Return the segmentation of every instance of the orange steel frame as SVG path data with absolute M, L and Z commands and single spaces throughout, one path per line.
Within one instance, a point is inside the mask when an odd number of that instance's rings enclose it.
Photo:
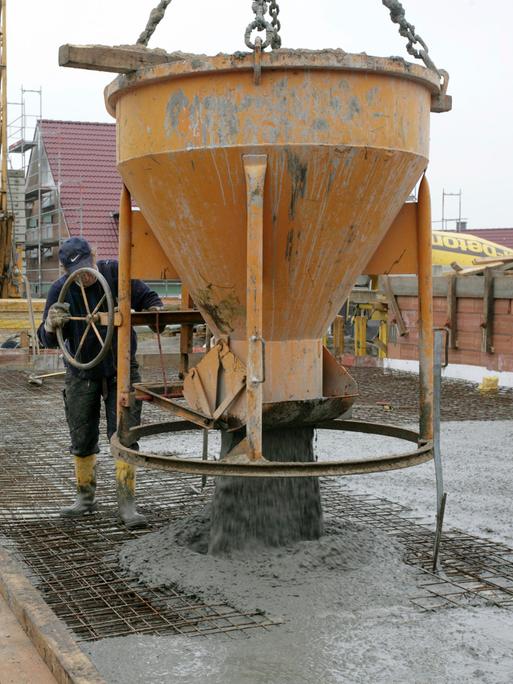
M 420 366 L 419 433 L 388 426 L 350 421 L 331 420 L 314 424 L 316 428 L 366 432 L 392 436 L 417 443 L 417 449 L 408 453 L 370 460 L 303 463 L 276 463 L 262 459 L 262 386 L 265 379 L 265 347 L 262 335 L 262 260 L 263 242 L 262 226 L 264 184 L 267 165 L 267 155 L 243 155 L 247 192 L 247 317 L 248 355 L 246 389 L 247 413 L 247 458 L 243 461 L 234 460 L 225 462 L 155 456 L 138 452 L 128 446 L 139 438 L 151 434 L 205 428 L 206 423 L 195 419 L 192 411 L 177 407 L 175 413 L 189 419 L 133 428 L 128 427 L 128 409 L 133 398 L 130 386 L 130 342 L 131 314 L 130 310 L 133 246 L 133 214 L 129 190 L 123 186 L 120 208 L 119 257 L 118 405 L 118 432 L 112 439 L 111 446 L 114 457 L 128 464 L 204 475 L 251 476 L 308 476 L 353 474 L 407 467 L 433 459 L 433 403 L 434 397 L 431 220 L 430 192 L 426 176 L 420 182 L 418 202 L 399 219 L 414 237 L 416 269 L 419 277 L 419 360 Z M 375 273 L 380 260 L 377 254 L 371 261 Z M 390 245 L 385 249 L 380 246 L 386 262 L 390 254 Z M 397 255 L 401 255 L 402 245 L 394 237 Z M 219 427 L 215 421 L 207 421 L 209 428 Z M 394 234 L 393 225 L 388 234 Z
M 247 188 L 248 225 L 247 234 L 247 317 L 246 321 L 248 344 L 246 399 L 247 403 L 247 423 L 246 428 L 249 460 L 262 460 L 262 416 L 264 371 L 263 310 L 263 223 L 264 185 L 267 167 L 267 155 L 245 155 L 243 159 Z

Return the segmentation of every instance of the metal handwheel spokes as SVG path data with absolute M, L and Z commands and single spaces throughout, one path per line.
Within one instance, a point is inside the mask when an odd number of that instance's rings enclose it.
M 59 294 L 58 303 L 64 303 L 71 285 L 76 282 L 80 289 L 86 311 L 85 315 L 73 315 L 72 310 L 70 320 L 83 322 L 85 327 L 74 356 L 66 346 L 62 328 L 56 328 L 56 334 L 59 346 L 67 362 L 80 370 L 88 370 L 98 365 L 105 357 L 110 350 L 114 332 L 114 302 L 111 290 L 104 276 L 95 269 L 88 267 L 76 269 L 66 280 Z M 80 276 L 86 273 L 93 275 L 102 287 L 104 293 L 92 311 L 83 284 L 81 281 Z M 100 351 L 94 358 L 87 362 L 79 361 L 80 353 L 87 337 L 92 330 L 100 343 Z M 100 309 L 105 303 L 107 307 L 107 322 L 105 338 L 102 336 L 98 328 L 100 317 Z

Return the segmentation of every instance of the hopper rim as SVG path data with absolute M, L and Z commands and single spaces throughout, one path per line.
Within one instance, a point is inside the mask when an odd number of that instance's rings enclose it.
M 369 55 L 365 53 L 348 53 L 342 50 L 299 50 L 281 49 L 267 53 L 263 53 L 261 62 L 263 70 L 332 70 L 345 72 L 368 73 L 379 74 L 411 81 L 423 85 L 435 96 L 441 93 L 439 75 L 425 67 L 407 61 L 400 57 L 381 57 Z M 116 118 L 115 107 L 119 98 L 128 91 L 155 83 L 211 73 L 246 72 L 253 70 L 253 53 L 235 53 L 212 56 L 202 55 L 187 55 L 179 60 L 142 68 L 127 74 L 122 74 L 105 87 L 104 95 L 106 108 L 110 115 Z

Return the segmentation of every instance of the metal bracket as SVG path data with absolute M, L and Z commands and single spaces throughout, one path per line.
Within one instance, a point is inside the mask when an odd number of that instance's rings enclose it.
M 244 365 L 230 350 L 228 340 L 220 339 L 215 346 L 210 349 L 196 366 L 189 371 L 184 380 L 184 396 L 192 409 L 212 419 L 217 420 L 223 416 L 246 386 L 246 369 Z
M 254 81 L 255 85 L 259 86 L 261 82 L 262 66 L 261 68 L 262 45 L 262 41 L 260 37 L 255 38 L 255 46 L 253 54 Z
M 136 399 L 147 400 L 164 409 L 170 411 L 176 415 L 199 426 L 200 427 L 210 429 L 214 427 L 214 420 L 188 408 L 182 404 L 168 397 L 165 397 L 150 386 L 137 382 L 134 386 Z

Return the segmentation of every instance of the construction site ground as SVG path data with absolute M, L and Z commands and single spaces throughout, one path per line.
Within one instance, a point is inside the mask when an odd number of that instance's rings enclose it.
M 27 635 L 23 630 L 4 599 L 0 595 L 0 681 L 4 684 L 31 684 L 35 681 L 39 684 L 56 684 L 55 679 Z
M 286 579 L 276 565 L 276 578 L 260 577 L 262 596 L 256 599 L 244 584 L 255 570 L 234 562 L 232 578 L 211 563 L 208 591 L 194 584 L 183 560 L 162 555 L 159 543 L 167 529 L 206 504 L 212 492 L 212 481 L 202 490 L 199 478 L 139 470 L 138 499 L 151 524 L 149 531 L 128 532 L 117 523 L 112 464 L 104 438 L 100 457 L 99 512 L 78 522 L 58 518 L 58 509 L 74 500 L 73 471 L 61 395 L 62 378 L 49 378 L 39 387 L 28 384 L 28 372 L 1 369 L 0 373 L 2 387 L 0 465 L 0 544 L 20 563 L 46 602 L 66 625 L 107 683 L 166 682 L 281 683 L 312 682 L 487 682 L 494 684 L 513 681 L 513 528 L 511 510 L 513 459 L 511 454 L 513 390 L 482 396 L 474 384 L 444 379 L 442 398 L 442 441 L 447 509 L 441 548 L 442 574 L 433 574 L 431 566 L 435 499 L 433 463 L 395 472 L 322 481 L 323 505 L 327 521 L 343 521 L 343 534 L 359 543 L 347 544 L 345 559 L 323 557 L 323 565 L 313 565 L 304 548 L 292 550 L 299 562 L 295 574 L 289 563 Z M 361 388 L 353 418 L 413 425 L 417 415 L 417 376 L 359 367 L 352 371 Z M 316 451 L 323 458 L 370 456 L 408 448 L 395 440 L 364 435 L 317 432 Z M 201 437 L 184 434 L 178 446 L 187 453 L 200 455 Z M 168 436 L 145 445 L 163 453 L 169 448 Z M 166 418 L 155 409 L 145 406 L 144 421 Z M 212 439 L 209 456 L 214 457 L 218 441 Z M 119 561 L 121 548 L 133 565 Z M 151 548 L 154 557 L 146 560 L 141 554 Z M 216 593 L 215 580 L 227 584 Z M 241 602 L 240 592 L 245 589 L 247 600 Z

